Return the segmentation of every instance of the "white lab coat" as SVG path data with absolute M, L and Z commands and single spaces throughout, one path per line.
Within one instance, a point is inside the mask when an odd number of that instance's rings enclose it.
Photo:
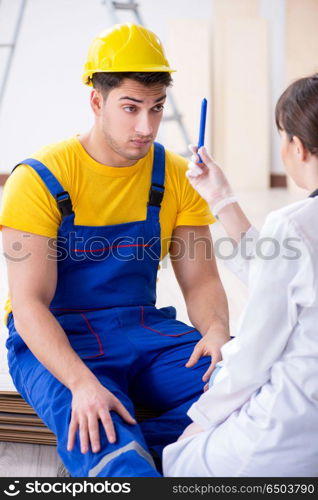
M 197 477 L 210 476 L 248 477 L 255 476 L 277 476 L 290 477 L 311 476 L 318 477 L 318 197 L 306 199 L 271 213 L 267 218 L 259 237 L 253 228 L 245 235 L 254 241 L 248 252 L 255 258 L 248 260 L 237 256 L 231 265 L 242 278 L 248 276 L 249 298 L 239 324 L 237 336 L 223 346 L 222 351 L 224 366 L 217 375 L 213 386 L 192 405 L 188 414 L 204 431 L 167 446 L 163 454 L 164 475 L 169 476 Z M 274 246 L 280 249 L 279 256 L 272 258 Z M 258 255 L 261 250 L 263 258 Z

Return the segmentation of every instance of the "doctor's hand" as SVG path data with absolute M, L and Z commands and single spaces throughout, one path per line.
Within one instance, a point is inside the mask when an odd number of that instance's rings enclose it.
M 191 145 L 188 147 L 193 154 L 189 163 L 186 175 L 193 188 L 213 207 L 213 205 L 226 198 L 233 196 L 233 193 L 228 181 L 224 173 L 220 167 L 208 153 L 205 147 L 200 148 L 199 153 L 203 163 L 201 163 L 198 154 L 198 147 Z
M 212 360 L 210 365 L 208 369 L 204 374 L 202 378 L 204 382 L 208 381 L 216 365 L 222 358 L 220 349 L 226 342 L 230 340 L 230 336 L 227 330 L 217 329 L 210 329 L 202 338 L 196 345 L 190 357 L 185 366 L 189 368 L 193 367 L 197 363 L 201 357 L 207 356 L 211 356 Z
M 79 429 L 80 444 L 82 453 L 86 453 L 89 449 L 89 442 L 94 453 L 100 451 L 99 419 L 101 421 L 106 433 L 109 442 L 113 444 L 116 440 L 116 435 L 110 412 L 112 410 L 116 412 L 129 424 L 136 424 L 136 421 L 130 414 L 116 396 L 115 396 L 96 379 L 92 378 L 81 382 L 76 387 L 71 389 L 72 395 L 72 414 L 69 428 L 67 450 L 70 451 L 73 449 L 77 430 Z

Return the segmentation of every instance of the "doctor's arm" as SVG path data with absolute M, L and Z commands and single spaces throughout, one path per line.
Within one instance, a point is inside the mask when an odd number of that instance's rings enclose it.
M 233 191 L 222 169 L 208 154 L 205 147 L 200 148 L 201 163 L 197 151 L 197 147 L 191 146 L 190 148 L 193 154 L 188 170 L 186 174 L 189 181 L 192 186 L 209 205 L 212 213 L 218 212 L 217 217 L 220 222 L 223 226 L 228 236 L 233 239 L 236 243 L 240 243 L 242 236 L 251 228 L 251 223 L 235 198 Z M 223 203 L 233 197 L 233 202 L 228 204 Z
M 229 330 L 228 305 L 224 289 L 219 276 L 213 250 L 213 244 L 209 226 L 177 226 L 174 231 L 170 251 L 171 259 L 174 271 L 185 300 L 190 321 L 197 330 L 201 333 L 203 338 L 198 342 L 186 365 L 190 369 L 203 356 L 212 356 L 211 365 L 203 377 L 204 382 L 208 380 L 216 364 L 221 358 L 220 349 L 222 345 L 230 339 Z
M 57 282 L 57 263 L 55 245 L 51 245 L 49 238 L 12 229 L 7 227 L 3 227 L 3 245 L 7 266 L 10 297 L 16 330 L 34 355 L 55 377 L 72 392 L 72 417 L 70 423 L 68 449 L 72 450 L 77 430 L 79 429 L 82 453 L 87 453 L 90 441 L 93 451 L 98 451 L 99 446 L 98 419 L 102 421 L 105 431 L 110 442 L 115 442 L 115 433 L 109 410 L 117 411 L 128 423 L 136 423 L 128 412 L 116 397 L 104 387 L 72 348 L 64 331 L 54 316 L 50 311 L 49 307 L 55 293 Z
M 250 261 L 254 254 L 256 245 L 258 238 L 258 232 L 251 224 L 249 220 L 234 196 L 232 189 L 222 169 L 209 155 L 204 147 L 200 149 L 200 155 L 204 163 L 199 163 L 199 158 L 197 154 L 197 147 L 191 146 L 190 148 L 193 154 L 186 176 L 192 186 L 209 205 L 212 213 L 217 216 L 227 235 L 233 242 L 236 247 L 236 251 L 231 259 L 224 260 L 224 264 L 243 281 L 247 283 Z M 227 204 L 226 200 L 231 201 Z

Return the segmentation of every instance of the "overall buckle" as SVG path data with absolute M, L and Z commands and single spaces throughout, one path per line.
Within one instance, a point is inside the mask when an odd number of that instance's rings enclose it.
M 62 217 L 65 217 L 69 215 L 74 213 L 72 207 L 72 202 L 68 192 L 67 191 L 63 191 L 55 195 L 55 199 L 56 199 L 58 207 L 62 215 Z
M 148 205 L 150 205 L 160 207 L 164 194 L 164 186 L 157 184 L 152 184 L 150 188 Z M 154 188 L 156 187 L 157 187 L 163 190 L 161 191 Z

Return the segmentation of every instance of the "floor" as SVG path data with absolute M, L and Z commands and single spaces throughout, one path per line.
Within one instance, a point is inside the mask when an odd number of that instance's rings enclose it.
M 60 463 L 55 447 L 50 446 L 9 443 L 0 442 L 0 477 L 55 477 Z M 267 213 L 282 206 L 301 199 L 305 195 L 297 191 L 288 191 L 281 189 L 275 189 L 264 191 L 239 193 L 239 198 L 243 208 L 249 216 L 251 221 L 259 229 L 263 223 Z M 188 321 L 185 305 L 180 290 L 176 281 L 169 261 L 165 260 L 162 264 L 159 276 L 158 291 L 158 306 L 173 305 L 177 308 L 179 320 Z M 247 292 L 244 285 L 224 267 L 223 262 L 219 260 L 218 265 L 221 278 L 228 296 L 231 330 L 235 334 L 235 325 L 246 300 Z M 10 388 L 11 384 L 7 371 L 6 360 L 6 351 L 4 345 L 7 333 L 3 323 L 3 306 L 7 293 L 5 263 L 0 246 L 0 274 L 1 278 L 0 291 L 0 389 Z M 214 241 L 223 236 L 223 232 L 218 223 L 211 227 Z

